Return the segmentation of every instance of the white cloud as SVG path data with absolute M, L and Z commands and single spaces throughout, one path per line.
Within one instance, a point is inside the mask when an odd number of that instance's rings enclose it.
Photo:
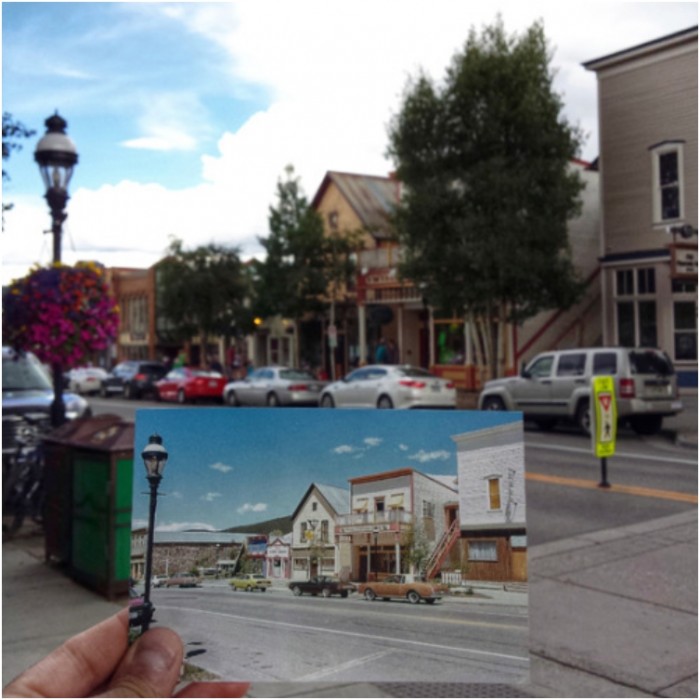
M 410 449 L 408 445 L 402 444 L 401 443 L 398 447 L 399 450 L 402 451 L 407 451 Z
M 234 468 L 230 466 L 221 462 L 218 462 L 210 465 L 210 469 L 218 471 L 225 474 L 229 472 Z
M 349 445 L 341 445 L 333 449 L 333 452 L 337 454 L 350 454 L 356 452 L 358 449 Z
M 364 444 L 368 446 L 369 447 L 376 447 L 382 444 L 383 440 L 382 438 L 370 437 L 363 439 Z
M 423 463 L 450 459 L 451 455 L 449 451 L 442 450 L 427 452 L 423 449 L 408 458 Z
M 243 514 L 251 512 L 256 513 L 267 511 L 268 505 L 264 503 L 259 503 L 253 504 L 247 503 L 237 509 L 237 513 Z
M 217 492 L 208 492 L 208 493 L 202 496 L 201 499 L 202 500 L 209 502 L 214 502 L 214 501 L 222 496 L 222 494 Z

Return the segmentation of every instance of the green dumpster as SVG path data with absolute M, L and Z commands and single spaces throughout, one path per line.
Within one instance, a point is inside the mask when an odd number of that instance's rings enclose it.
M 83 419 L 55 431 L 50 438 L 56 464 L 60 465 L 63 479 L 70 478 L 70 526 L 65 525 L 65 511 L 61 516 L 61 523 L 46 522 L 47 533 L 55 524 L 61 532 L 61 543 L 54 544 L 47 534 L 47 558 L 56 548 L 65 559 L 66 552 L 66 527 L 70 529 L 69 571 L 72 578 L 111 599 L 129 592 L 132 503 L 134 425 L 116 416 L 110 415 Z M 64 504 L 69 486 L 65 483 L 52 495 L 48 493 L 48 499 L 54 498 Z M 59 517 L 52 514 L 47 505 L 47 517 Z

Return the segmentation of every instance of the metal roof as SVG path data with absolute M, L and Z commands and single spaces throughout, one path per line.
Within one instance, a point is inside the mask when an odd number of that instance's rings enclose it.
M 350 492 L 348 489 L 322 484 L 315 484 L 316 487 L 334 510 L 336 514 L 344 514 L 349 512 L 350 508 Z

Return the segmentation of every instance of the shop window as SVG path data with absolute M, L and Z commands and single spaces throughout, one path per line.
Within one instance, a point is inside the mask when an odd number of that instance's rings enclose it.
M 469 561 L 498 562 L 497 541 L 470 541 L 468 547 L 468 557 Z
M 654 268 L 649 267 L 645 268 L 617 270 L 616 275 L 617 344 L 627 347 L 644 346 L 656 347 L 658 343 L 658 330 L 656 300 L 648 298 L 656 295 L 656 277 Z
M 674 301 L 674 356 L 677 361 L 697 361 L 697 313 L 695 301 Z

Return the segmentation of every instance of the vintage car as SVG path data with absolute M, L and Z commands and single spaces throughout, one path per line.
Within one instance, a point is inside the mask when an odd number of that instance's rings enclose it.
M 241 574 L 228 581 L 233 591 L 240 590 L 249 591 L 258 590 L 263 592 L 272 586 L 272 581 L 259 574 Z
M 300 596 L 305 593 L 315 596 L 320 594 L 323 597 L 329 597 L 333 595 L 338 595 L 346 599 L 349 594 L 355 590 L 355 585 L 348 583 L 344 583 L 337 579 L 329 576 L 315 576 L 306 581 L 294 581 L 290 582 L 289 587 L 295 596 Z
M 173 586 L 177 586 L 181 588 L 190 587 L 198 587 L 201 583 L 201 578 L 191 573 L 186 572 L 182 572 L 170 577 L 165 581 L 165 585 L 168 589 Z
M 409 574 L 396 574 L 388 577 L 381 581 L 361 583 L 358 587 L 358 593 L 370 601 L 380 598 L 384 600 L 395 599 L 404 599 L 416 604 L 423 600 L 429 604 L 433 604 L 436 600 L 441 599 L 443 594 L 448 589 L 441 585 L 436 585 L 422 581 L 416 576 Z

